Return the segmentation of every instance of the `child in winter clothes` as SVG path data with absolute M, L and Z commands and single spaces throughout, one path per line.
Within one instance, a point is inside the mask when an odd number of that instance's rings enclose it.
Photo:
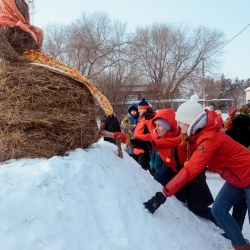
M 199 174 L 203 172 L 206 166 L 208 166 L 219 174 L 226 181 L 216 198 L 212 208 L 212 213 L 232 243 L 233 248 L 237 250 L 250 250 L 250 246 L 249 242 L 245 240 L 238 225 L 229 212 L 233 205 L 245 195 L 247 199 L 248 211 L 250 207 L 250 151 L 224 133 L 221 129 L 222 122 L 214 111 L 204 110 L 202 106 L 198 103 L 198 96 L 192 96 L 190 100 L 180 105 L 176 113 L 176 119 L 181 130 L 184 135 L 183 140 L 184 144 L 187 138 L 195 138 L 198 147 L 188 160 L 188 162 L 174 178 L 163 188 L 164 198 L 162 193 L 157 193 L 149 206 L 151 206 L 157 209 L 160 205 L 164 203 L 167 197 L 173 196 L 176 192 Z
M 130 130 L 131 128 L 132 133 L 134 133 L 135 129 L 136 126 L 138 122 L 139 116 L 138 108 L 136 104 L 131 105 L 128 109 L 128 114 L 130 115 L 129 118 L 129 125 L 131 125 Z
M 139 104 L 138 105 L 138 110 L 140 114 L 137 125 L 136 126 L 134 132 L 134 136 L 144 135 L 153 132 L 154 128 L 154 126 L 152 120 L 156 113 L 153 110 L 150 106 L 148 102 L 143 98 Z M 150 172 L 150 164 L 149 166 L 150 158 L 150 150 L 147 148 L 143 149 L 139 149 L 135 147 L 134 150 L 134 154 L 136 154 L 138 158 L 138 162 L 142 167 L 145 170 L 149 170 Z M 105 130 L 101 131 L 102 134 L 104 138 L 107 138 L 112 140 L 116 140 L 117 136 L 114 137 L 114 133 L 108 133 L 105 128 Z M 127 137 L 125 133 L 115 133 L 117 135 L 123 135 L 123 139 Z M 121 143 L 126 143 L 126 139 L 121 141 L 123 142 Z
M 135 128 L 134 135 L 135 137 L 139 135 L 146 134 L 148 134 L 152 132 L 154 128 L 152 121 L 156 113 L 153 110 L 150 106 L 148 102 L 143 98 L 139 104 L 138 105 L 138 110 L 140 114 L 140 116 L 138 120 L 138 122 Z M 149 166 L 150 158 L 150 153 L 148 149 L 142 150 L 143 149 L 134 148 L 134 153 L 139 156 L 138 157 L 138 162 L 142 167 L 145 170 L 150 170 L 150 164 Z
M 128 116 L 130 128 L 131 132 L 134 133 L 135 129 L 136 126 L 138 122 L 139 114 L 138 109 L 136 104 L 131 105 L 128 109 L 128 114 L 129 114 Z M 126 152 L 137 161 L 138 161 L 138 154 L 137 156 L 134 152 L 134 149 L 132 148 L 130 149 L 126 149 Z

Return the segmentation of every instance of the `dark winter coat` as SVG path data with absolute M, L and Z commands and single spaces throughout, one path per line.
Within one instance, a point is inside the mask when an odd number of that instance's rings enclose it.
M 130 115 L 128 116 L 130 128 L 131 131 L 134 135 L 135 128 L 138 122 L 139 114 L 138 109 L 136 104 L 131 105 L 128 109 L 128 113 Z M 130 155 L 134 155 L 134 149 L 132 148 L 124 150 Z M 131 114 L 131 111 L 134 110 L 137 112 L 135 116 Z M 125 132 L 124 130 L 123 132 Z
M 105 122 L 105 126 L 104 130 L 111 132 L 121 132 L 120 125 L 118 120 L 116 116 L 114 115 L 110 116 L 106 117 L 105 115 L 104 119 L 106 120 Z M 112 142 L 110 143 L 115 143 L 115 141 L 113 139 L 104 137 L 104 140 L 107 141 Z
M 250 145 L 250 116 L 241 114 L 239 115 L 238 115 L 233 119 L 231 128 L 225 132 L 227 134 L 236 141 L 248 148 Z
M 129 116 L 130 114 L 129 119 L 129 125 L 133 125 L 130 128 L 132 132 L 133 133 L 134 133 L 136 125 L 137 125 L 139 117 L 139 114 L 138 109 L 136 104 L 134 104 L 130 106 L 128 110 Z M 131 113 L 132 110 L 136 110 L 137 112 L 136 116 L 133 116 Z

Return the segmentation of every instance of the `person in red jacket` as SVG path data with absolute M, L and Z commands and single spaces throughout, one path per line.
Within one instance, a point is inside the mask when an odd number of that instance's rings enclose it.
M 165 164 L 166 170 L 154 178 L 164 186 L 178 173 L 192 153 L 196 148 L 195 142 L 190 140 L 188 145 L 180 145 L 182 141 L 182 135 L 179 130 L 175 118 L 175 112 L 171 109 L 163 109 L 158 111 L 152 121 L 155 127 L 156 132 L 154 133 L 137 135 L 136 138 L 132 139 L 131 143 L 138 148 L 147 149 L 150 142 L 150 149 L 157 150 L 162 160 Z M 193 181 L 174 194 L 177 199 L 187 204 L 189 210 L 203 218 L 208 219 L 218 226 L 218 224 L 211 212 L 211 208 L 207 206 L 212 204 L 214 200 L 206 182 L 205 176 L 202 174 L 199 175 L 199 181 Z M 124 144 L 126 141 L 126 134 L 117 132 L 111 133 L 103 130 L 101 132 L 104 137 L 110 137 L 116 140 L 117 136 L 121 136 Z M 204 190 L 205 189 L 204 195 L 200 198 L 197 194 L 197 189 L 201 188 L 200 184 Z M 145 206 L 151 213 L 151 210 L 147 208 L 147 204 L 145 202 Z
M 152 121 L 152 120 L 156 113 L 153 110 L 150 106 L 148 102 L 143 98 L 138 105 L 138 110 L 140 114 L 137 124 L 135 128 L 134 135 L 135 137 L 142 134 L 148 134 L 152 132 L 154 128 Z M 138 155 L 138 162 L 144 170 L 149 170 L 150 172 L 150 164 L 149 166 L 150 158 L 150 153 L 147 149 L 143 150 L 142 149 L 134 148 L 134 154 Z M 155 173 L 151 173 L 152 175 Z
M 163 109 L 158 111 L 152 121 L 155 125 L 156 134 L 154 133 L 143 135 L 138 135 L 135 140 L 130 140 L 133 144 L 138 139 L 145 141 L 150 142 L 152 150 L 157 150 L 166 167 L 165 171 L 154 177 L 156 181 L 160 183 L 164 186 L 172 179 L 173 179 L 185 164 L 192 153 L 196 148 L 196 142 L 191 140 L 186 144 L 181 145 L 182 135 L 179 130 L 175 118 L 175 112 L 171 109 Z M 217 226 L 219 225 L 211 213 L 211 209 L 209 206 L 214 202 L 212 195 L 206 182 L 206 177 L 202 172 L 195 181 L 192 181 L 175 193 L 177 199 L 187 204 L 188 209 L 197 215 L 213 222 Z M 205 191 L 203 197 L 199 197 L 196 190 L 202 187 Z M 147 204 L 143 205 L 147 208 Z
M 219 174 L 226 181 L 216 198 L 212 208 L 212 213 L 223 230 L 231 241 L 234 249 L 239 250 L 250 250 L 250 246 L 249 242 L 245 240 L 237 223 L 228 211 L 245 195 L 247 199 L 248 211 L 250 207 L 250 151 L 245 147 L 231 138 L 221 130 L 222 122 L 214 111 L 204 110 L 202 106 L 198 103 L 198 95 L 190 97 L 190 100 L 180 105 L 176 113 L 176 119 L 181 130 L 184 135 L 183 143 L 185 143 L 186 139 L 192 137 L 196 140 L 197 148 L 191 156 L 186 165 L 181 170 L 163 189 L 164 194 L 158 193 L 152 199 L 151 206 L 156 209 L 165 202 L 166 197 L 170 197 L 199 174 L 208 166 Z

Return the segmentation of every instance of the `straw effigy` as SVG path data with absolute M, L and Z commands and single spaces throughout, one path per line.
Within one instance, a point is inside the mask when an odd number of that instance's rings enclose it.
M 0 69 L 0 161 L 3 161 L 14 158 L 24 158 L 43 157 L 48 158 L 57 155 L 64 155 L 67 151 L 79 148 L 85 149 L 95 142 L 99 139 L 98 128 L 96 123 L 95 106 L 92 96 L 89 91 L 85 86 L 78 82 L 50 71 L 46 69 L 31 65 L 18 66 L 9 64 L 1 64 Z
M 1 64 L 0 67 L 0 155 L 0 161 L 16 158 L 44 157 L 48 158 L 57 155 L 64 155 L 67 151 L 79 148 L 85 149 L 95 142 L 100 138 L 96 121 L 96 116 L 94 100 L 90 92 L 85 85 L 69 78 L 52 72 L 47 69 L 28 64 L 18 65 L 12 63 L 10 64 Z
M 36 27 L 29 24 L 28 4 L 23 0 L 0 0 L 0 58 L 0 161 L 5 161 L 10 159 L 27 158 L 38 158 L 36 157 L 48 158 L 56 155 L 61 156 L 66 155 L 68 151 L 78 148 L 86 149 L 100 138 L 96 121 L 97 117 L 95 109 L 95 100 L 101 106 L 106 114 L 110 115 L 113 111 L 112 107 L 109 102 L 91 82 L 83 76 L 81 76 L 77 70 L 68 66 L 52 57 L 40 52 L 43 39 L 43 31 Z

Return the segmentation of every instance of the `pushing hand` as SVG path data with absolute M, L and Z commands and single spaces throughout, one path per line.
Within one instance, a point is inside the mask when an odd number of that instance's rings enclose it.
M 143 203 L 146 209 L 152 214 L 159 208 L 161 204 L 164 204 L 167 198 L 166 197 L 162 192 L 157 192 L 151 199 L 144 203 Z

